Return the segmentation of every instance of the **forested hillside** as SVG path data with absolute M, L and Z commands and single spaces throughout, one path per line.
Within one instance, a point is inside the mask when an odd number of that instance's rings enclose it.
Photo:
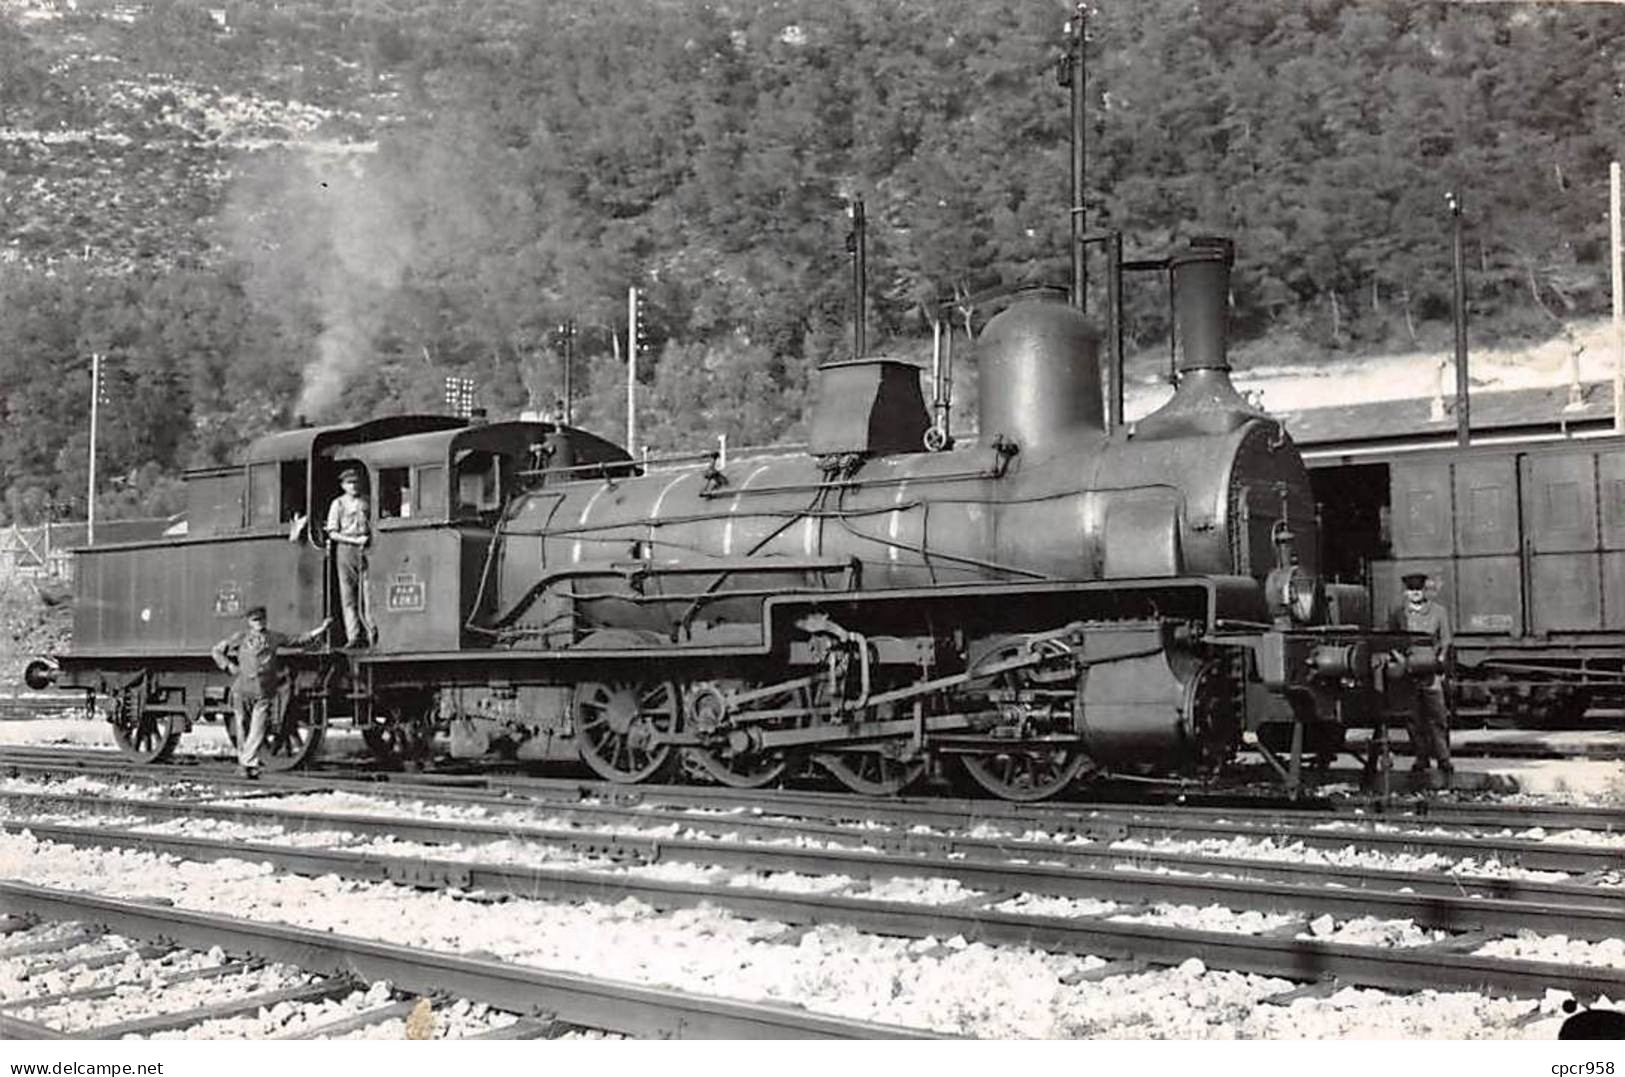
M 1069 6 L 1049 0 L 166 0 L 0 0 L 0 484 L 9 520 L 83 515 L 91 352 L 105 353 L 111 373 L 101 449 L 104 512 L 151 513 L 176 508 L 179 470 L 226 460 L 247 439 L 303 414 L 316 421 L 438 405 L 445 374 L 473 377 L 494 413 L 550 404 L 560 387 L 559 322 L 578 322 L 578 424 L 618 433 L 626 286 L 648 291 L 645 436 L 657 448 L 697 445 L 719 431 L 748 443 L 796 434 L 810 369 L 849 347 L 846 200 L 863 196 L 870 220 L 870 347 L 920 355 L 930 338 L 923 312 L 938 299 L 1012 282 L 1066 277 L 1067 96 L 1053 74 Z M 1235 321 L 1244 345 L 1306 360 L 1429 341 L 1449 332 L 1449 189 L 1464 191 L 1475 340 L 1544 335 L 1607 306 L 1607 170 L 1625 131 L 1625 18 L 1610 4 L 1495 5 L 1337 0 L 1103 0 L 1091 19 L 1088 225 L 1124 229 L 1133 256 L 1211 231 L 1238 238 Z M 1148 287 L 1134 293 L 1130 341 L 1151 351 L 1166 332 L 1166 299 Z

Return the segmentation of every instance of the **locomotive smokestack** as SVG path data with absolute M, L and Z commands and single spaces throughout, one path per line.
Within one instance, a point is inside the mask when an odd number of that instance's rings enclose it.
M 1227 351 L 1228 293 L 1235 246 L 1224 237 L 1200 237 L 1193 239 L 1189 249 L 1173 255 L 1167 260 L 1171 273 L 1175 307 L 1176 337 L 1180 347 L 1178 388 L 1171 400 L 1136 425 L 1137 437 L 1146 438 L 1186 436 L 1198 432 L 1212 433 L 1229 429 L 1259 416 L 1260 412 L 1239 395 L 1231 382 Z
M 1227 355 L 1227 335 L 1229 283 L 1235 245 L 1223 237 L 1197 237 L 1191 241 L 1191 249 L 1170 258 L 1176 309 L 1177 328 L 1181 346 L 1181 355 L 1177 368 L 1181 374 L 1199 370 L 1230 370 Z

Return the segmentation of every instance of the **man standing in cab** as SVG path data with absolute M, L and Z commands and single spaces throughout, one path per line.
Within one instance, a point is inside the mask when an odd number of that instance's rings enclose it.
M 280 689 L 281 663 L 277 650 L 284 647 L 307 647 L 324 637 L 330 623 L 327 619 L 309 632 L 299 636 L 291 636 L 267 628 L 267 612 L 264 606 L 253 606 L 245 615 L 246 627 L 216 644 L 212 650 L 213 660 L 219 668 L 234 675 L 231 691 L 235 713 L 239 765 L 244 776 L 251 779 L 259 778 L 260 752 L 266 736 L 271 704 Z
M 1429 769 L 1430 760 L 1436 760 L 1447 787 L 1453 775 L 1449 744 L 1449 715 L 1445 693 L 1444 676 L 1441 672 L 1428 679 L 1416 681 L 1409 733 L 1414 757 L 1413 772 L 1424 773 Z M 1443 605 L 1433 599 L 1428 592 L 1429 577 L 1424 572 L 1403 575 L 1405 599 L 1390 614 L 1388 630 L 1427 635 L 1447 668 L 1454 639 L 1449 616 Z
M 352 466 L 345 469 L 340 476 L 341 494 L 330 503 L 326 524 L 326 534 L 336 565 L 340 602 L 348 647 L 366 647 L 371 642 L 370 621 L 366 598 L 367 549 L 371 541 L 370 508 L 368 501 L 361 493 L 362 473 L 360 468 Z

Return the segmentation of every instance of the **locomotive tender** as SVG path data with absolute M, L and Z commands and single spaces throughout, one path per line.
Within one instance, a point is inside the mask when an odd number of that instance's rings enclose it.
M 674 772 L 746 788 L 819 767 L 858 792 L 896 793 L 938 762 L 952 762 L 990 792 L 1021 801 L 1052 795 L 1093 770 L 1212 774 L 1232 756 L 1247 728 L 1267 742 L 1327 747 L 1348 727 L 1394 714 L 1413 679 L 1436 671 L 1435 655 L 1406 635 L 1372 631 L 1366 592 L 1320 579 L 1316 511 L 1307 470 L 1283 425 L 1244 402 L 1229 383 L 1225 321 L 1232 253 L 1228 242 L 1200 241 L 1168 258 L 1182 350 L 1178 391 L 1162 409 L 1127 428 L 1104 429 L 1097 330 L 1085 315 L 1060 301 L 1020 301 L 990 320 L 980 339 L 980 446 L 956 450 L 931 426 L 915 366 L 877 357 L 823 366 L 809 452 L 659 469 L 581 430 L 549 424 L 407 416 L 271 435 L 251 445 L 244 465 L 189 474 L 189 533 L 182 538 L 79 550 L 74 646 L 58 658 L 60 683 L 110 698 L 118 742 L 136 759 L 163 759 L 193 722 L 227 711 L 229 682 L 207 653 L 248 605 L 265 603 L 276 626 L 302 627 L 333 611 L 333 567 L 318 535 L 290 543 L 288 520 L 326 505 L 345 466 L 365 468 L 377 519 L 369 575 L 378 640 L 371 650 L 289 655 L 293 676 L 267 745 L 274 766 L 310 759 L 329 723 L 353 721 L 378 755 L 423 755 L 431 736 L 448 736 L 453 756 L 582 761 L 608 779 L 634 783 Z

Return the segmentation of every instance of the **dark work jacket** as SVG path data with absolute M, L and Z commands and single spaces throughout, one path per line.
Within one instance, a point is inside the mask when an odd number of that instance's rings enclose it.
M 218 665 L 227 657 L 235 658 L 238 667 L 235 675 L 233 689 L 236 695 L 252 694 L 271 695 L 279 686 L 281 661 L 277 653 L 278 648 L 307 646 L 321 635 L 321 628 L 299 636 L 291 636 L 268 628 L 261 634 L 246 628 L 215 644 L 213 652 Z
M 1402 602 L 1391 611 L 1388 624 L 1389 630 L 1427 634 L 1441 651 L 1452 647 L 1453 635 L 1447 611 L 1438 602 L 1430 601 L 1419 609 L 1414 610 L 1406 603 Z

